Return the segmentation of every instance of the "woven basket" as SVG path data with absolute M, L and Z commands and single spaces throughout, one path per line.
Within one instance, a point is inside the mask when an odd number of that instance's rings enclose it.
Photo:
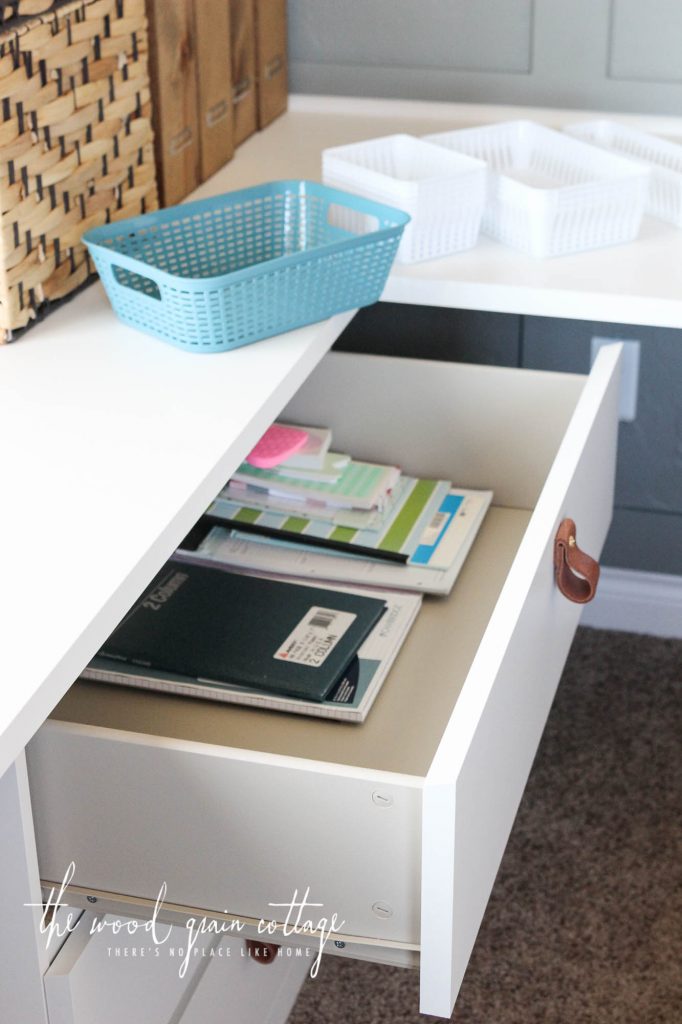
M 20 0 L 12 6 L 17 18 L 0 30 L 0 341 L 5 341 L 85 283 L 95 271 L 80 236 L 91 227 L 157 209 L 157 198 L 147 61 L 147 35 L 144 0 L 83 0 L 53 5 L 47 12 L 33 16 L 40 0 Z

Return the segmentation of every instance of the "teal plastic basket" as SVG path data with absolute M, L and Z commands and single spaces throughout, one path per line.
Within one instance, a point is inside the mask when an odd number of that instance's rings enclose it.
M 83 235 L 115 312 L 123 322 L 189 351 L 208 353 L 233 349 L 328 317 L 339 312 L 371 304 L 379 299 L 409 215 L 363 198 L 308 181 L 293 180 L 273 182 L 94 228 Z

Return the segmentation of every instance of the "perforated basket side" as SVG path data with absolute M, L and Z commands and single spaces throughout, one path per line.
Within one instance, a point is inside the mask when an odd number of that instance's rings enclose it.
M 531 122 L 509 122 L 501 124 L 428 136 L 432 142 L 479 156 L 487 160 L 490 168 L 490 190 L 482 225 L 483 233 L 541 259 L 631 241 L 639 232 L 647 185 L 645 171 L 623 158 L 609 154 Z
M 393 135 L 324 151 L 322 164 L 325 183 L 354 192 L 378 202 L 393 204 L 408 212 L 412 219 L 404 232 L 397 256 L 398 261 L 409 263 L 438 257 L 467 249 L 476 244 L 485 200 L 486 168 L 482 161 L 465 156 L 408 135 Z
M 158 296 L 131 288 L 116 278 L 111 264 L 98 265 L 115 312 L 125 323 L 171 342 L 179 347 L 199 351 L 214 351 L 231 349 L 320 320 L 347 309 L 371 304 L 380 298 L 399 240 L 398 235 L 391 238 L 369 239 L 341 251 L 291 264 L 283 262 L 259 274 L 215 287 L 210 286 L 197 290 L 182 283 L 158 285 Z
M 569 126 L 566 130 L 569 134 L 597 146 L 639 161 L 650 168 L 650 182 L 646 210 L 652 215 L 678 226 L 682 226 L 682 145 L 677 144 L 615 122 L 606 120 L 598 120 Z
M 403 213 L 349 196 L 347 205 L 363 216 L 372 214 L 375 230 L 357 237 L 337 225 L 334 213 L 347 201 L 342 194 L 320 186 L 300 187 L 302 183 L 276 183 L 185 206 L 89 233 L 87 241 L 115 312 L 124 322 L 192 351 L 217 351 L 238 347 L 379 299 L 407 218 Z

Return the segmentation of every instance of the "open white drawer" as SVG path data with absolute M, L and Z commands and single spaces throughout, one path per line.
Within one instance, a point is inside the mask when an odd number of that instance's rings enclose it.
M 422 1013 L 450 1015 L 581 610 L 562 597 L 554 585 L 552 555 L 557 524 L 567 515 L 576 521 L 580 546 L 597 557 L 611 517 L 616 442 L 619 345 L 602 349 L 589 378 L 563 374 L 335 354 L 326 357 L 285 412 L 290 421 L 332 424 L 336 445 L 361 457 L 398 461 L 407 472 L 450 478 L 461 486 L 494 489 L 494 503 L 449 599 L 428 598 L 365 724 L 357 726 L 80 682 L 73 687 L 27 749 L 41 876 L 58 882 L 73 858 L 77 886 L 103 894 L 154 901 L 164 880 L 169 888 L 165 904 L 255 919 L 281 916 L 271 903 L 286 903 L 309 888 L 313 921 L 336 912 L 348 951 L 403 963 L 419 950 Z

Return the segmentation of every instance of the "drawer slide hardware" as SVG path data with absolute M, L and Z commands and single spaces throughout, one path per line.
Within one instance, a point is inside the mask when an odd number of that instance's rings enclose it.
M 555 538 L 554 553 L 554 566 L 556 582 L 561 593 L 568 599 L 576 603 L 587 603 L 595 597 L 600 571 L 599 563 L 579 548 L 576 539 L 576 526 L 573 520 L 566 518 L 561 522 Z

